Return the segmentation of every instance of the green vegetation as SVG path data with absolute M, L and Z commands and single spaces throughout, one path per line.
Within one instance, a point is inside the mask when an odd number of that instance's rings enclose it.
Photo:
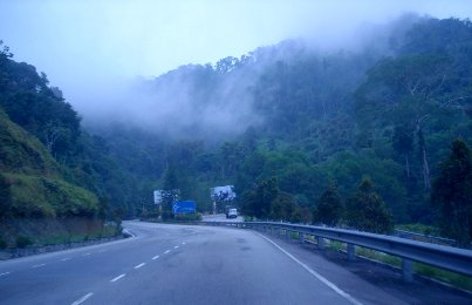
M 377 233 L 391 233 L 393 230 L 393 223 L 391 214 L 387 209 L 384 202 L 377 193 L 373 191 L 373 187 L 372 182 L 365 177 L 359 186 L 359 189 L 352 198 L 348 200 L 347 205 L 345 218 L 348 225 L 357 229 Z
M 152 203 L 152 191 L 156 189 L 177 190 L 181 199 L 196 200 L 199 212 L 211 211 L 212 205 L 208 192 L 211 186 L 233 184 L 238 195 L 236 204 L 245 215 L 259 219 L 308 223 L 319 222 L 377 232 L 390 232 L 394 224 L 415 223 L 436 227 L 445 217 L 450 221 L 441 225 L 443 234 L 458 239 L 462 245 L 467 245 L 472 229 L 457 230 L 470 227 L 470 158 L 466 148 L 472 141 L 472 23 L 467 20 L 405 17 L 381 38 L 354 51 L 317 52 L 299 42 L 289 41 L 256 50 L 239 58 L 227 57 L 212 65 L 187 65 L 143 83 L 150 91 L 166 90 L 167 97 L 187 95 L 189 111 L 199 113 L 201 109 L 218 109 L 233 99 L 249 107 L 250 116 L 256 119 L 227 130 L 205 130 L 196 122 L 179 135 L 168 126 L 162 130 L 149 130 L 118 123 L 94 126 L 94 136 L 83 129 L 78 115 L 64 99 L 59 89 L 49 86 L 45 73 L 38 74 L 33 66 L 14 61 L 7 48 L 0 52 L 0 113 L 0 217 L 81 217 L 98 219 L 145 216 L 144 204 Z M 448 158 L 450 144 L 458 137 L 464 144 L 454 144 L 453 154 Z M 169 217 L 170 203 L 166 201 L 162 217 Z
M 472 292 L 472 278 L 467 276 L 445 270 L 436 268 L 431 266 L 419 263 L 414 263 L 414 269 L 418 274 L 438 280 L 442 282 L 447 283 L 455 287 L 458 287 Z
M 19 218 L 4 220 L 0 225 L 0 230 L 1 234 L 0 239 L 3 243 L 3 248 L 0 249 L 20 247 L 38 247 L 74 243 L 103 238 L 108 238 L 117 236 L 121 234 L 121 228 L 117 222 L 105 222 L 101 220 L 82 217 L 69 217 L 56 219 L 50 218 Z
M 20 235 L 18 236 L 17 236 L 15 244 L 16 244 L 16 247 L 21 249 L 25 248 L 33 243 L 31 239 L 28 237 L 26 236 Z
M 467 144 L 460 140 L 455 140 L 452 145 L 451 154 L 447 160 L 441 164 L 439 176 L 434 182 L 433 189 L 431 197 L 433 202 L 440 205 L 441 213 L 441 226 L 444 234 L 457 240 L 460 245 L 465 246 L 469 245 L 472 239 L 472 154 Z
M 174 220 L 179 221 L 183 221 L 183 222 L 187 221 L 191 222 L 192 221 L 199 221 L 202 219 L 202 215 L 199 213 L 195 213 L 197 214 L 186 214 L 176 215 L 174 218 Z
M 395 225 L 395 229 L 401 230 L 408 231 L 425 235 L 426 236 L 439 236 L 440 234 L 438 227 L 417 223 L 415 224 L 401 224 Z
M 416 274 L 424 276 L 450 284 L 456 287 L 470 291 L 472 291 L 472 278 L 457 273 L 415 262 L 414 265 L 414 270 Z M 366 258 L 385 264 L 398 268 L 401 268 L 401 258 L 377 251 L 361 247 L 356 247 L 356 255 L 361 257 Z M 327 246 L 328 249 L 332 251 L 346 251 L 346 244 L 338 241 L 330 241 Z
M 328 187 L 328 188 L 321 196 L 318 202 L 315 213 L 315 221 L 320 221 L 320 222 L 329 226 L 335 226 L 340 220 L 342 216 L 343 211 L 343 207 L 341 199 L 336 186 L 333 182 Z
M 467 290 L 472 292 L 472 278 L 467 276 L 462 275 L 457 273 L 434 267 L 428 265 L 414 262 L 414 269 L 415 273 L 421 276 L 425 276 L 445 283 L 451 284 L 452 286 Z M 367 258 L 386 264 L 399 268 L 401 267 L 401 259 L 397 257 L 373 250 L 360 247 L 356 247 L 356 255 Z

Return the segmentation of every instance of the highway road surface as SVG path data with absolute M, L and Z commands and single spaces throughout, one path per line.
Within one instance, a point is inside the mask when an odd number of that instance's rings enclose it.
M 125 305 L 142 304 L 328 304 L 407 304 L 338 266 L 318 258 L 307 263 L 292 253 L 290 249 L 254 231 L 215 227 L 155 224 L 130 221 L 124 223 L 125 228 L 133 233 L 136 237 L 98 245 L 0 262 L 0 304 L 32 304 L 36 305 L 47 304 L 121 304 Z M 328 267 L 328 273 L 336 273 L 348 284 L 340 287 L 322 275 Z

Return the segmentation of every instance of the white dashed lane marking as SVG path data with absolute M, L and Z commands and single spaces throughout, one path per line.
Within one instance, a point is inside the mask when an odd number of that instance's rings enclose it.
M 90 253 L 86 253 L 82 256 L 90 256 L 92 254 Z
M 112 283 L 117 281 L 126 276 L 126 274 L 122 274 L 116 277 L 109 281 L 111 282 L 112 282 Z
M 174 249 L 178 249 L 179 247 L 177 244 L 175 247 L 174 245 Z
M 2 272 L 4 273 L 0 273 L 0 278 L 1 276 L 5 276 L 11 273 L 9 272 Z
M 152 260 L 155 260 L 159 258 L 159 255 L 157 255 L 153 257 Z
M 71 304 L 72 305 L 78 305 L 83 303 L 84 302 L 93 295 L 93 293 L 89 293 L 85 295 Z
M 62 258 L 61 261 L 68 261 L 72 259 L 69 257 L 65 258 Z
M 183 242 L 182 241 L 182 245 L 185 245 L 187 243 Z
M 171 250 L 167 250 L 163 253 L 166 254 L 167 254 L 171 252 Z
M 37 268 L 45 266 L 47 264 L 35 264 L 37 265 L 33 265 L 32 268 Z
M 134 269 L 138 269 L 144 266 L 145 264 L 146 266 L 146 263 L 142 263 L 140 264 L 135 266 Z

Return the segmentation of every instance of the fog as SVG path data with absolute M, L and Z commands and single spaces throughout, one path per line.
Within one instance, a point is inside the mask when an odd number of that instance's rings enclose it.
M 213 0 L 191 1 L 134 1 L 114 0 L 104 1 L 26 0 L 14 1 L 0 0 L 0 37 L 15 55 L 14 60 L 28 62 L 47 74 L 51 85 L 61 87 L 65 97 L 78 111 L 88 125 L 118 121 L 123 121 L 166 132 L 176 129 L 183 133 L 223 130 L 230 134 L 242 132 L 248 125 L 261 123 L 262 119 L 253 114 L 251 97 L 245 93 L 256 75 L 248 72 L 240 73 L 225 81 L 211 97 L 212 103 L 195 108 L 189 101 L 194 93 L 182 79 L 180 74 L 168 77 L 171 81 L 159 85 L 151 80 L 182 65 L 211 63 L 213 67 L 218 60 L 227 56 L 239 57 L 260 47 L 274 44 L 287 39 L 300 39 L 312 48 L 327 52 L 340 48 L 355 49 L 366 40 L 372 25 L 385 25 L 407 12 L 443 18 L 448 17 L 466 18 L 472 15 L 472 6 L 468 0 L 458 1 L 411 0 L 407 1 L 366 1 L 261 0 L 221 1 Z

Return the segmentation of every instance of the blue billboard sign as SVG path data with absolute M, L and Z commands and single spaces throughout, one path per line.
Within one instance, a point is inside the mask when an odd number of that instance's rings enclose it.
M 196 213 L 196 205 L 195 201 L 178 201 L 173 204 L 173 209 L 172 207 L 173 213 L 174 215 L 183 214 L 192 214 Z

